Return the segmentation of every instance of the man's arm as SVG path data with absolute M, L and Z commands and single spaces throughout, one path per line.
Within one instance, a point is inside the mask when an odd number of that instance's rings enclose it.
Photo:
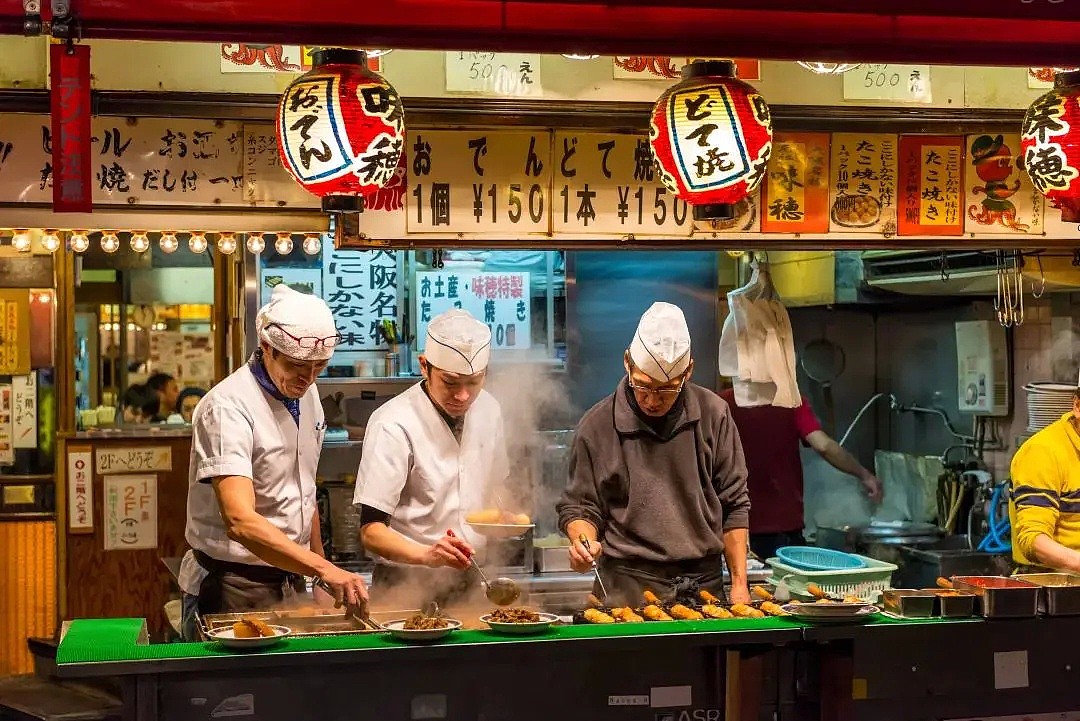
M 729 600 L 735 603 L 745 603 L 750 601 L 747 574 L 747 560 L 749 541 L 749 513 L 751 504 L 747 483 L 748 475 L 743 448 L 735 422 L 729 413 L 725 413 L 719 424 L 714 455 L 716 459 L 713 471 L 713 485 L 722 507 L 723 519 L 722 535 L 724 546 L 724 554 L 730 576 L 731 593 Z
M 879 479 L 859 462 L 854 456 L 844 449 L 833 439 L 822 430 L 816 430 L 806 435 L 806 442 L 823 458 L 835 468 L 856 478 L 862 486 L 870 500 L 874 503 L 880 503 L 883 496 L 882 485 Z
M 320 512 L 316 509 L 314 516 L 309 546 L 310 550 L 321 557 L 325 558 L 325 551 L 322 540 L 321 531 Z
M 361 541 L 365 549 L 370 550 L 388 560 L 398 563 L 431 567 L 440 567 L 447 566 L 461 570 L 468 568 L 474 549 L 463 539 L 445 536 L 432 545 L 425 545 L 412 541 L 391 528 L 383 520 L 364 523 L 360 530 Z
M 1035 537 L 1031 547 L 1033 552 L 1030 556 L 1042 566 L 1049 568 L 1075 572 L 1080 572 L 1080 553 L 1061 544 L 1045 533 L 1041 533 Z
M 1060 511 L 1062 480 L 1061 471 L 1050 449 L 1028 442 L 1017 451 L 1011 464 L 1012 496 L 1016 511 L 1016 523 L 1012 530 L 1013 542 L 1019 549 L 1023 557 L 1046 567 L 1067 570 L 1080 570 L 1080 552 L 1069 548 L 1055 540 Z
M 599 539 L 604 520 L 604 512 L 596 481 L 596 474 L 590 449 L 581 431 L 574 436 L 568 470 L 568 484 L 556 506 L 559 527 L 563 529 L 571 543 L 569 551 L 571 567 L 579 573 L 590 572 L 592 563 L 602 554 L 602 545 Z M 583 535 L 589 542 L 589 550 L 585 548 L 579 539 Z

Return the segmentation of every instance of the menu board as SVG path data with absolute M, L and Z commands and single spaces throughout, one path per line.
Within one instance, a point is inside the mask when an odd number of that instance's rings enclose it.
M 963 193 L 963 173 L 962 160 L 964 141 L 963 137 L 915 135 L 904 135 L 900 140 L 899 187 L 900 201 L 898 229 L 900 235 L 923 235 L 958 236 L 964 233 L 964 219 L 962 211 Z
M 119 476 L 105 476 L 103 480 L 104 492 L 103 520 L 104 524 L 104 551 L 122 550 L 155 549 L 158 545 L 157 512 L 158 508 L 156 475 L 123 475 Z
M 29 291 L 22 289 L 0 289 L 0 375 L 24 375 L 30 372 L 31 361 L 29 315 Z
M 692 216 L 686 202 L 677 198 L 655 178 L 653 156 L 647 135 L 556 132 L 553 161 L 556 165 L 553 216 L 553 228 L 556 233 L 579 234 L 626 234 L 688 236 L 693 228 Z
M 982 234 L 1043 234 L 1044 228 L 1045 198 L 1034 186 L 1026 172 L 1019 168 L 1015 162 L 1020 146 L 1020 133 L 970 135 L 965 138 L 966 158 L 965 183 L 966 231 Z
M 546 235 L 550 229 L 551 185 L 552 173 L 551 132 L 545 130 L 535 131 L 428 131 L 420 130 L 408 136 L 411 188 L 407 199 L 408 233 L 477 233 L 519 236 L 533 233 Z
M 763 185 L 763 216 L 761 220 L 761 231 L 767 233 L 827 233 L 829 226 L 829 185 L 830 137 L 828 133 L 777 133 L 774 137 L 772 154 L 769 162 L 766 181 Z
M 358 359 L 355 352 L 387 349 L 386 340 L 379 327 L 383 320 L 398 321 L 400 286 L 398 252 L 389 250 L 334 249 L 331 243 L 324 242 L 322 285 L 322 297 L 329 305 L 341 338 L 333 357 L 333 364 L 348 364 Z
M 897 136 L 890 134 L 834 133 L 831 139 L 830 175 L 832 179 L 830 191 L 830 232 L 853 233 L 895 233 L 897 218 L 896 195 L 897 161 Z
M 433 317 L 452 308 L 462 308 L 491 328 L 491 348 L 498 350 L 519 350 L 531 348 L 530 274 L 525 272 L 490 273 L 480 272 L 435 271 L 416 273 L 417 284 L 415 316 L 418 320 L 417 337 L 426 337 L 427 326 Z

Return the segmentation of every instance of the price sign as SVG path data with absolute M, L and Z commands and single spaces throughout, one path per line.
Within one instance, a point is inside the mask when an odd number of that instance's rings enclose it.
M 844 74 L 844 100 L 875 100 L 918 103 L 932 103 L 930 72 L 930 65 L 865 64 Z
M 540 76 L 540 54 L 462 52 L 445 52 L 446 86 L 447 92 L 464 92 L 488 95 L 522 97 L 543 95 Z

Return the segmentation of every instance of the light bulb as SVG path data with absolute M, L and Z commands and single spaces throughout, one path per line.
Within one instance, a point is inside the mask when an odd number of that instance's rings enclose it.
M 565 58 L 573 60 L 579 60 L 583 61 L 595 59 L 600 57 L 600 55 L 592 54 L 570 54 L 564 53 L 561 55 Z
M 192 232 L 189 241 L 189 248 L 192 253 L 202 253 L 206 251 L 208 244 L 204 232 L 199 231 L 197 232 Z
M 117 252 L 120 246 L 120 241 L 115 231 L 104 231 L 101 237 L 101 247 L 104 252 L 110 254 Z
M 217 245 L 217 249 L 222 253 L 228 255 L 232 254 L 236 250 L 237 246 L 235 235 L 232 233 L 222 233 L 219 238 Z
M 806 69 L 817 74 L 823 74 L 827 75 L 831 74 L 836 75 L 842 74 L 859 67 L 861 64 L 853 63 L 837 63 L 804 61 L 798 61 L 797 64 Z
M 277 253 L 281 255 L 288 255 L 292 253 L 294 245 L 290 234 L 284 233 L 278 235 L 274 246 Z
M 15 250 L 19 252 L 29 252 L 31 248 L 32 242 L 29 232 L 25 229 L 15 229 L 12 241 L 12 245 Z
M 146 231 L 134 231 L 131 236 L 130 241 L 130 246 L 133 251 L 137 253 L 144 253 L 149 249 L 150 243 Z
M 260 254 L 265 248 L 265 241 L 261 232 L 247 232 L 246 246 L 248 251 L 256 255 Z
M 70 247 L 73 252 L 82 253 L 87 251 L 89 247 L 89 240 L 86 231 L 74 230 L 70 236 Z
M 60 247 L 61 243 L 58 231 L 48 228 L 42 238 L 42 246 L 50 253 L 56 252 Z
M 159 242 L 159 246 L 162 252 L 166 254 L 170 254 L 175 252 L 178 249 L 179 245 L 175 232 L 169 231 L 163 231 L 160 235 Z
M 321 251 L 322 245 L 321 237 L 317 234 L 306 234 L 302 245 L 304 252 L 309 255 L 316 255 Z

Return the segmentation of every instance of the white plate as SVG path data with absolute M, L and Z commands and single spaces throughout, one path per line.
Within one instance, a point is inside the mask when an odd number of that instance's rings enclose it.
M 382 628 L 399 640 L 410 641 L 429 641 L 441 639 L 462 627 L 462 622 L 454 619 L 445 619 L 450 623 L 447 627 L 439 629 L 428 629 L 422 630 L 404 629 L 406 619 L 399 619 L 382 624 Z
M 873 605 L 865 604 L 787 604 L 781 608 L 797 618 L 816 623 L 844 623 L 863 620 L 880 612 L 879 608 Z M 825 608 L 831 606 L 841 606 L 842 612 L 818 612 L 820 608 Z
M 486 614 L 480 617 L 480 620 L 486 624 L 494 631 L 502 633 L 518 635 L 524 635 L 542 632 L 550 628 L 551 624 L 559 620 L 559 616 L 549 613 L 539 613 L 540 621 L 531 623 L 510 623 L 494 621 L 491 620 L 491 614 Z
M 526 524 L 522 525 L 514 524 L 499 524 L 471 523 L 467 522 L 466 524 L 479 534 L 487 537 L 502 538 L 515 538 L 520 537 L 526 534 L 528 530 L 534 528 L 536 524 Z
M 211 639 L 220 643 L 228 648 L 242 650 L 262 648 L 274 645 L 291 634 L 292 630 L 284 626 L 270 625 L 271 629 L 275 632 L 275 636 L 243 638 L 236 638 L 232 626 L 214 630 L 207 632 Z

